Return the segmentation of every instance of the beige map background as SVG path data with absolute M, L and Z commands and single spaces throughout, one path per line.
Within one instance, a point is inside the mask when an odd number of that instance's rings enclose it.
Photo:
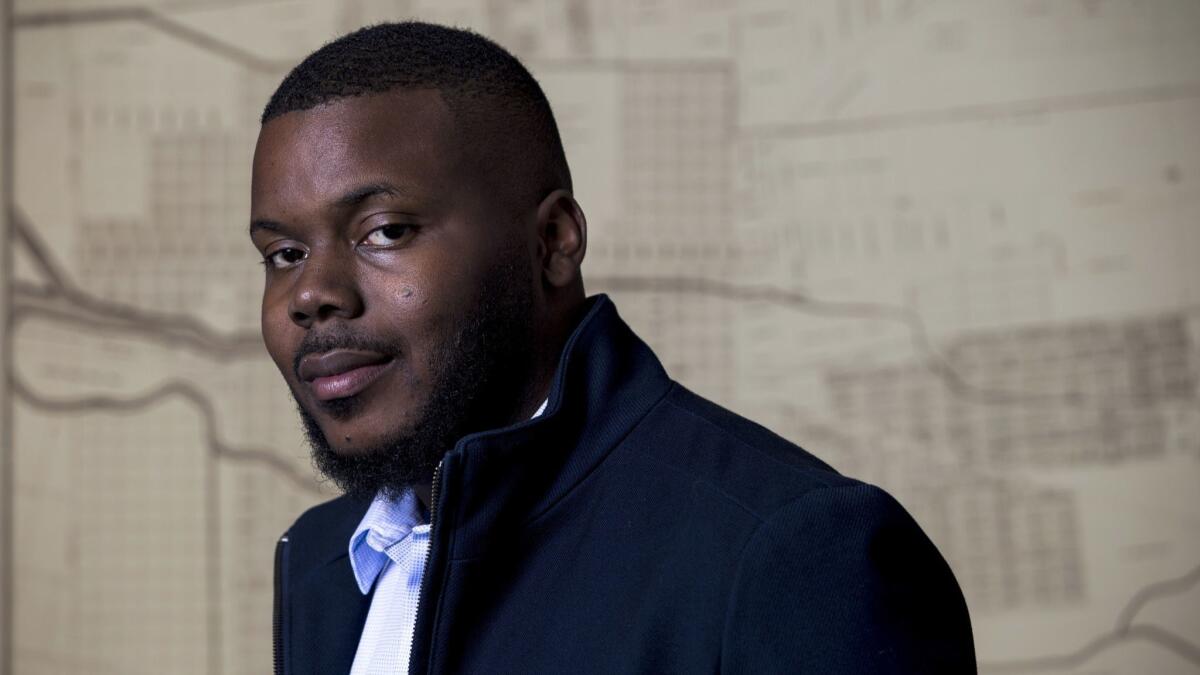
M 4 17 L 3 195 L 11 204 L 2 243 L 4 350 L 2 505 L 3 673 L 263 673 L 270 665 L 271 557 L 275 538 L 304 507 L 332 495 L 315 481 L 286 390 L 260 347 L 257 318 L 261 271 L 247 237 L 249 162 L 261 107 L 288 67 L 328 38 L 375 20 L 414 17 L 475 27 L 517 52 L 541 80 L 558 114 L 592 235 L 585 271 L 591 292 L 606 291 L 684 384 L 792 438 L 843 471 L 884 485 L 904 502 L 949 559 L 969 599 L 984 673 L 1197 673 L 1200 664 L 1200 2 L 1178 1 L 678 0 L 467 1 L 167 0 L 144 2 L 10 0 Z

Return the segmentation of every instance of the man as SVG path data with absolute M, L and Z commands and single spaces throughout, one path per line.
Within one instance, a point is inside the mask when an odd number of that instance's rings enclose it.
M 278 673 L 415 673 L 972 672 L 974 657 L 967 610 L 950 569 L 907 513 L 883 491 L 842 476 L 807 452 L 675 384 L 604 296 L 586 298 L 580 273 L 587 231 L 549 105 L 532 76 L 505 50 L 470 32 L 413 22 L 368 27 L 324 46 L 289 73 L 265 109 L 253 167 L 251 235 L 267 266 L 261 318 L 264 341 L 296 399 L 318 468 L 347 493 L 300 516 L 277 547 L 275 641 Z

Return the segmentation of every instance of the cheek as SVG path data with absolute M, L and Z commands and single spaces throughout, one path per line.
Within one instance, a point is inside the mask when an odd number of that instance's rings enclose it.
M 373 306 L 375 311 L 368 311 L 367 322 L 380 328 L 382 333 L 399 340 L 398 348 L 414 356 L 411 366 L 416 370 L 415 375 L 424 378 L 429 360 L 453 338 L 453 332 L 458 326 L 456 308 L 458 303 L 456 282 L 454 272 L 433 272 L 446 269 L 442 267 L 423 267 L 430 273 L 410 273 L 403 276 L 381 275 L 363 285 L 375 290 L 367 300 L 368 309 Z
M 267 295 L 263 300 L 260 323 L 263 341 L 269 355 L 286 379 L 292 369 L 292 361 L 295 350 L 293 334 L 296 328 L 288 316 L 287 303 L 274 299 Z
M 364 316 L 364 323 L 372 328 L 376 334 L 398 342 L 396 346 L 405 351 L 423 355 L 430 340 L 430 333 L 436 331 L 440 306 L 437 288 L 429 279 L 407 274 L 404 278 L 382 276 L 364 285 L 372 290 L 365 299 L 368 310 Z

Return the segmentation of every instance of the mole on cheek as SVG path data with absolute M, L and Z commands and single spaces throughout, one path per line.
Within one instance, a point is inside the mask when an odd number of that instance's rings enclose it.
M 352 440 L 351 436 L 345 436 L 345 441 L 348 443 L 352 442 Z
M 404 287 L 401 292 L 401 296 L 406 298 L 411 297 L 414 293 L 413 289 L 409 287 Z

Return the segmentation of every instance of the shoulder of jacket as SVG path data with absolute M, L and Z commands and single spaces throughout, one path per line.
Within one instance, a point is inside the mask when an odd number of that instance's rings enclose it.
M 657 407 L 650 422 L 651 443 L 644 448 L 647 456 L 666 464 L 690 480 L 704 482 L 761 520 L 768 519 L 778 509 L 810 492 L 824 489 L 866 485 L 860 481 L 842 475 L 822 459 L 757 423 L 699 396 L 676 382 Z
M 787 529 L 801 527 L 837 538 L 855 537 L 884 528 L 897 527 L 921 531 L 905 508 L 887 491 L 877 486 L 854 479 L 847 479 L 843 484 L 817 487 L 804 492 L 788 503 L 782 504 L 765 518 L 761 526 L 767 529 Z
M 289 567 L 295 572 L 312 569 L 347 554 L 349 540 L 369 505 L 369 501 L 342 496 L 311 507 L 299 516 L 283 536 L 287 538 Z
M 303 538 L 307 535 L 318 535 L 344 528 L 349 520 L 357 524 L 370 502 L 342 495 L 310 507 L 297 517 L 285 534 L 293 539 L 297 536 Z

